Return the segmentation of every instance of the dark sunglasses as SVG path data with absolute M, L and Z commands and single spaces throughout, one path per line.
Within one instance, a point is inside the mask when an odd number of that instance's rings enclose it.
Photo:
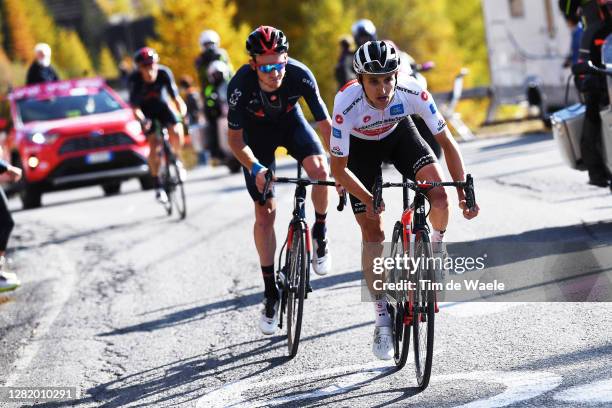
M 269 73 L 273 71 L 274 70 L 279 71 L 279 72 L 284 69 L 287 63 L 285 62 L 280 62 L 282 63 L 270 64 L 262 64 L 257 66 L 260 72 L 265 73 Z

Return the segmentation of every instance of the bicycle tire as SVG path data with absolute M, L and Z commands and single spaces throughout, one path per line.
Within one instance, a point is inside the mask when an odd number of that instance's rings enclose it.
M 305 287 L 307 260 L 305 229 L 300 226 L 293 230 L 292 244 L 290 249 L 291 253 L 287 281 L 287 332 L 289 356 L 291 359 L 296 355 L 298 350 L 301 331 L 305 294 Z
M 180 171 L 179 167 L 177 163 L 177 159 L 172 161 L 170 168 L 172 169 L 170 178 L 172 185 L 172 198 L 171 200 L 174 204 L 177 211 L 179 215 L 180 219 L 185 219 L 187 213 L 186 204 L 186 197 L 185 193 L 184 184 L 180 176 Z
M 405 323 L 405 319 L 407 310 L 408 291 L 404 288 L 393 290 L 393 296 L 396 302 L 393 308 L 392 320 L 394 353 L 394 361 L 398 370 L 402 369 L 406 365 L 410 342 L 410 333 L 411 325 Z M 390 256 L 393 260 L 398 255 L 402 256 L 404 252 L 403 245 L 402 224 L 397 222 L 393 231 Z M 407 270 L 395 268 L 391 272 L 387 280 L 395 284 L 401 283 L 407 280 Z
M 427 231 L 416 231 L 414 250 L 414 259 L 424 259 L 419 263 L 415 274 L 413 275 L 417 285 L 414 291 L 413 330 L 415 368 L 418 386 L 422 391 L 427 387 L 430 379 L 433 357 L 435 312 L 434 291 L 430 288 L 421 286 L 420 282 L 426 280 L 434 283 L 434 272 L 429 262 L 425 261 L 432 259 L 432 250 Z
M 168 163 L 168 157 L 164 151 L 163 158 L 163 163 L 160 163 L 159 172 L 160 170 L 160 180 L 162 187 L 166 193 L 167 198 L 167 202 L 163 203 L 162 204 L 168 216 L 172 216 L 172 196 L 170 176 L 170 171 Z

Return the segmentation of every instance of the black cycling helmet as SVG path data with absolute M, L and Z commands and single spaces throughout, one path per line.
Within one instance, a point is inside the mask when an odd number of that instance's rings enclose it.
M 289 46 L 287 38 L 284 33 L 280 30 L 270 26 L 261 26 L 251 32 L 246 41 L 246 49 L 251 56 L 260 55 L 280 54 L 288 51 Z
M 137 51 L 134 55 L 134 62 L 138 65 L 148 65 L 159 62 L 159 56 L 155 50 L 149 47 L 143 47 Z
M 353 24 L 351 30 L 354 40 L 357 46 L 361 45 L 368 41 L 376 41 L 377 39 L 376 28 L 372 21 L 368 19 L 360 19 Z
M 400 60 L 399 54 L 394 46 L 385 41 L 369 41 L 362 45 L 355 53 L 353 60 L 353 65 L 354 71 L 358 74 L 385 74 L 397 72 L 399 70 Z

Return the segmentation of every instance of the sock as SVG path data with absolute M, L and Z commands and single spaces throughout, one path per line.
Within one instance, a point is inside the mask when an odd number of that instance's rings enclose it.
M 269 298 L 278 299 L 279 297 L 278 291 L 276 286 L 274 272 L 274 264 L 269 266 L 261 266 L 262 274 L 264 282 L 265 287 L 264 292 L 264 297 Z
M 434 242 L 443 242 L 445 230 L 441 231 L 436 230 L 434 229 L 431 235 L 431 241 Z
M 321 240 L 325 238 L 326 232 L 326 218 L 327 214 L 320 214 L 315 211 L 315 216 L 316 220 L 313 226 L 312 231 L 312 237 L 315 239 Z
M 378 298 L 374 301 L 375 315 L 375 326 L 378 327 L 391 326 L 391 319 L 389 314 L 387 310 L 387 303 L 386 299 L 378 299 Z

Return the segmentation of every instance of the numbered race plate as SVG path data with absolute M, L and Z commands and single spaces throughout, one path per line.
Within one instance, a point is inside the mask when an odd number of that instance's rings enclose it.
M 108 151 L 104 151 L 100 152 L 92 153 L 86 156 L 86 163 L 89 164 L 96 164 L 110 161 L 112 158 L 112 152 Z

